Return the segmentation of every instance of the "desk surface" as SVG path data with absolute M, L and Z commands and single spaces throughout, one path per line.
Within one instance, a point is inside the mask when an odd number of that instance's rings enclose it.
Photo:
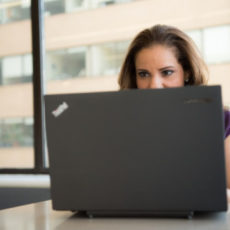
M 56 211 L 52 210 L 51 201 L 47 201 L 3 210 L 0 211 L 0 230 L 9 229 L 15 229 L 19 230 L 23 229 L 38 230 L 68 230 L 73 229 L 96 230 L 116 230 L 120 229 L 145 230 L 150 230 L 159 229 L 164 230 L 168 229 L 173 230 L 195 230 L 205 230 L 203 229 L 211 230 L 223 230 L 230 229 L 230 212 L 213 214 L 212 215 L 196 216 L 192 219 L 174 218 L 95 218 L 91 219 L 84 217 L 77 217 L 68 211 Z

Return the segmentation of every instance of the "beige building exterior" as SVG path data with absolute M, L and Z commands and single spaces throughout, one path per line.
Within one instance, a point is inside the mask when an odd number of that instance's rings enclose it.
M 98 45 L 106 43 L 113 43 L 130 40 L 142 29 L 158 24 L 167 24 L 175 26 L 185 31 L 201 30 L 206 28 L 230 25 L 230 0 L 211 0 L 207 1 L 193 0 L 137 0 L 127 3 L 119 4 L 115 4 L 100 8 L 84 10 L 45 17 L 45 45 L 47 51 L 87 46 Z M 0 86 L 0 101 L 1 105 L 0 114 L 0 119 L 19 117 L 33 117 L 33 104 L 32 87 L 31 83 L 22 83 L 20 84 L 4 85 Z M 0 25 L 0 57 L 19 55 L 31 53 L 31 24 L 29 20 L 24 20 Z M 58 80 L 47 81 L 45 87 L 46 93 L 59 93 L 100 91 L 118 90 L 117 75 L 91 77 L 90 74 L 83 77 Z M 1 160 L 0 167 L 33 167 L 33 152 L 32 147 L 13 147 L 9 148 L 0 148 L 0 156 Z M 223 99 L 224 105 L 230 105 L 230 61 L 220 63 L 213 63 L 209 64 L 209 69 L 210 73 L 209 84 L 222 84 Z

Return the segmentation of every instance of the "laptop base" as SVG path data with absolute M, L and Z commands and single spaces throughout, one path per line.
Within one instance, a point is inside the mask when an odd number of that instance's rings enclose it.
M 82 214 L 83 213 L 90 218 L 99 217 L 176 217 L 180 218 L 182 217 L 190 219 L 192 219 L 194 215 L 194 212 L 192 211 L 84 211 L 86 212 L 81 211 L 80 213 Z

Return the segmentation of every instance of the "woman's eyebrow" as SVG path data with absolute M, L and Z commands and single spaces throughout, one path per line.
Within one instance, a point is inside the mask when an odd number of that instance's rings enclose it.
M 149 71 L 147 69 L 139 68 L 135 69 L 138 71 Z
M 173 66 L 166 66 L 161 68 L 158 70 L 163 70 L 171 68 L 176 68 Z

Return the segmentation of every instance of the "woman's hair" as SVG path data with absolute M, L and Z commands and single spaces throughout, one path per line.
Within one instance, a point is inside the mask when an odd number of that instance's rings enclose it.
M 207 67 L 202 58 L 196 46 L 190 37 L 180 30 L 174 27 L 165 25 L 157 25 L 147 29 L 141 31 L 134 39 L 130 45 L 121 69 L 119 76 L 118 82 L 121 90 L 122 89 L 137 88 L 136 79 L 136 75 L 135 60 L 137 55 L 143 48 L 147 48 L 156 45 L 162 45 L 173 49 L 178 62 L 182 65 L 185 75 L 189 79 L 185 83 L 185 85 L 200 85 L 205 84 L 208 76 L 208 71 Z

